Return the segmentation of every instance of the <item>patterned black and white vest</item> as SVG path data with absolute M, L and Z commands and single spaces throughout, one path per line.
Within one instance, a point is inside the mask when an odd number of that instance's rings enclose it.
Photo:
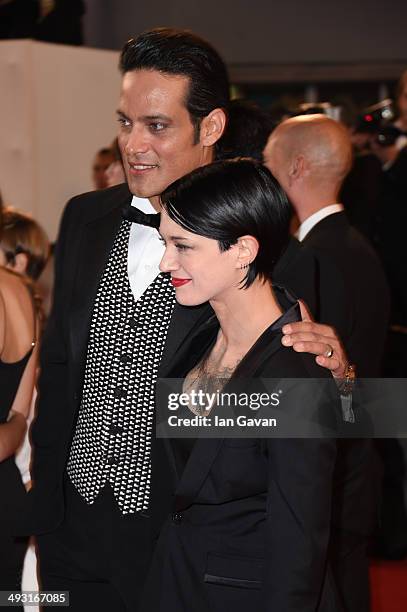
M 105 484 L 109 482 L 122 515 L 147 510 L 149 502 L 151 469 L 150 455 L 154 412 L 154 389 L 160 362 L 175 301 L 175 292 L 167 275 L 159 274 L 136 302 L 128 280 L 127 263 L 128 246 L 131 223 L 123 219 L 99 284 L 93 312 L 88 347 L 82 399 L 67 466 L 68 475 L 77 490 L 87 503 L 92 504 Z

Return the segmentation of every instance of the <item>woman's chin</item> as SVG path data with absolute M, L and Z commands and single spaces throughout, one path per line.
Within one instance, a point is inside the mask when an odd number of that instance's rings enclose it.
M 198 298 L 194 298 L 193 296 L 179 295 L 179 294 L 178 290 L 176 293 L 176 299 L 178 303 L 179 304 L 183 306 L 197 306 L 202 304 L 206 302 L 207 300 L 200 299 Z

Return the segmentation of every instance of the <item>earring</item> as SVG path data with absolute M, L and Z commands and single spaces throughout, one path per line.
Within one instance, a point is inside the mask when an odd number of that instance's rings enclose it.
M 246 269 L 249 267 L 250 263 L 246 263 L 248 264 L 241 264 L 240 268 L 241 270 Z

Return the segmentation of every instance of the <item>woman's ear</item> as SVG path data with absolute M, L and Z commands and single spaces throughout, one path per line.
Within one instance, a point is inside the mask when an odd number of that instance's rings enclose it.
M 238 256 L 236 262 L 236 267 L 239 269 L 247 268 L 249 264 L 253 262 L 257 255 L 259 248 L 259 244 L 257 239 L 250 235 L 246 235 L 239 238 L 237 242 L 238 250 Z
M 224 131 L 226 124 L 226 115 L 222 108 L 217 108 L 213 110 L 202 120 L 200 128 L 200 142 L 205 146 L 213 146 L 221 137 Z

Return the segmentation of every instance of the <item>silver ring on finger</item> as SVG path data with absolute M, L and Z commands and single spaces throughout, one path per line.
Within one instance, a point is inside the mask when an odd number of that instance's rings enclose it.
M 330 358 L 333 356 L 334 350 L 332 346 L 328 344 L 327 345 L 328 349 L 327 350 L 324 354 L 325 357 Z

